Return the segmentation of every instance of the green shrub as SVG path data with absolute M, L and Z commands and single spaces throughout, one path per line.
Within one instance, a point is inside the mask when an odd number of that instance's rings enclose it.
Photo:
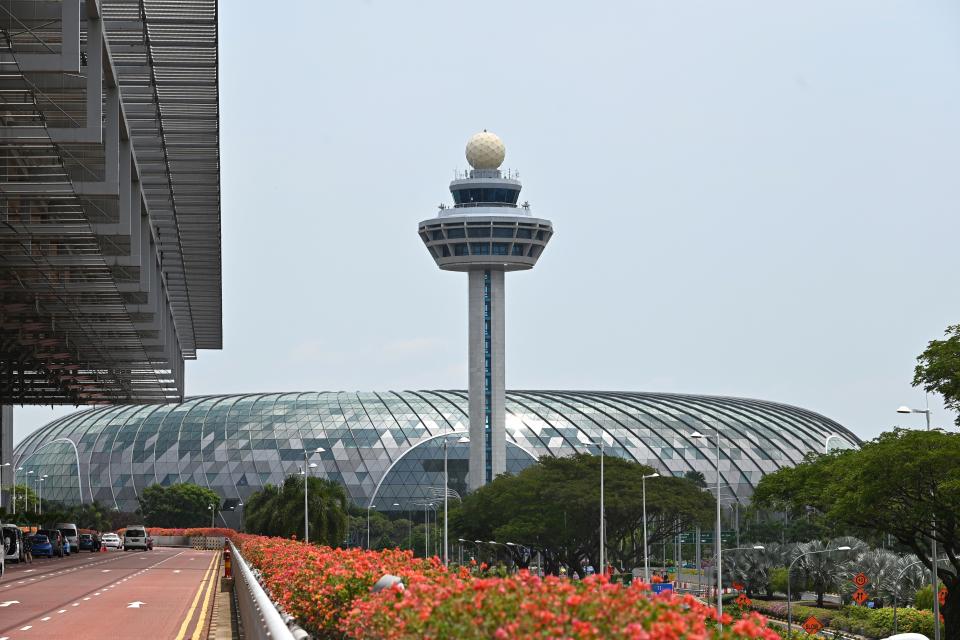
M 926 610 L 933 611 L 933 594 L 931 586 L 928 584 L 917 591 L 916 594 L 914 604 L 915 608 L 922 610 Z
M 845 607 L 843 611 L 834 616 L 830 625 L 834 629 L 845 631 L 872 638 L 884 638 L 893 634 L 893 608 L 870 609 L 863 607 Z M 933 632 L 933 620 L 932 613 L 911 608 L 898 608 L 898 633 L 912 632 L 920 633 L 932 638 Z

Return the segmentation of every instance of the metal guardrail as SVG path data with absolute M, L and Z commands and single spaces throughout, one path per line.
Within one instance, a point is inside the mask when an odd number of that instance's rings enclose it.
M 231 540 L 230 545 L 234 565 L 235 589 L 239 616 L 243 626 L 244 637 L 251 639 L 264 640 L 305 640 L 310 638 L 309 634 L 301 628 L 296 626 L 291 616 L 282 614 L 271 600 L 246 562 Z

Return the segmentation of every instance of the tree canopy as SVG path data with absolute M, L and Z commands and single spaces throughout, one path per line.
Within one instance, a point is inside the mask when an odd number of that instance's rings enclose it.
M 146 525 L 164 527 L 200 527 L 209 525 L 211 514 L 209 506 L 213 505 L 218 508 L 221 503 L 220 495 L 208 488 L 191 483 L 177 483 L 167 486 L 156 484 L 146 487 L 138 497 L 141 512 Z
M 262 535 L 288 537 L 295 535 L 302 540 L 304 536 L 304 481 L 301 475 L 287 476 L 281 486 L 269 485 L 251 495 L 245 505 L 245 528 L 248 532 Z M 338 546 L 346 539 L 348 520 L 348 500 L 343 486 L 334 481 L 310 476 L 308 488 L 308 516 L 310 524 L 310 542 Z
M 579 572 L 581 559 L 587 559 L 596 567 L 599 562 L 599 494 L 600 456 L 579 454 L 561 458 L 546 457 L 515 475 L 503 475 L 464 498 L 462 506 L 451 515 L 451 525 L 459 537 L 532 546 L 544 554 L 545 568 L 555 574 L 563 562 Z M 605 465 L 606 556 L 611 564 L 632 568 L 643 563 L 642 529 L 643 525 L 642 476 L 655 472 L 651 467 L 615 457 L 606 457 Z M 685 478 L 661 477 L 646 481 L 648 541 L 651 545 L 710 521 L 713 498 Z M 505 547 L 522 567 L 530 559 L 516 547 Z
M 786 468 L 764 477 L 752 497 L 758 507 L 783 508 L 795 512 L 811 509 L 822 515 L 835 528 L 873 536 L 878 532 L 892 536 L 930 566 L 931 554 L 929 539 L 936 521 L 935 535 L 941 556 L 946 555 L 948 561 L 939 563 L 938 575 L 948 590 L 947 602 L 943 610 L 948 640 L 960 640 L 960 476 L 960 435 L 934 431 L 895 430 L 881 435 L 858 450 L 850 450 L 810 457 L 794 468 Z
M 942 395 L 946 406 L 956 412 L 960 411 L 960 325 L 951 325 L 945 332 L 946 340 L 931 340 L 922 354 L 917 358 L 918 362 L 915 368 L 913 382 L 913 386 L 921 386 L 928 392 L 934 392 Z M 960 426 L 960 412 L 954 423 Z

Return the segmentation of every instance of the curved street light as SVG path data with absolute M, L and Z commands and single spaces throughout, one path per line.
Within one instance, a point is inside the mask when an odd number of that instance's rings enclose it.
M 788 567 L 787 582 L 787 611 L 788 615 L 787 638 L 791 637 L 792 620 L 791 581 L 791 571 L 794 564 L 799 560 L 805 556 L 836 551 L 847 551 L 851 550 L 851 546 L 841 546 L 831 549 L 826 549 L 806 552 L 799 555 L 792 561 Z
M 653 479 L 661 476 L 656 472 L 652 474 L 642 476 L 642 505 L 643 527 L 644 557 L 644 582 L 650 584 L 649 565 L 649 557 L 648 559 L 649 548 L 647 530 L 646 497 L 645 483 L 646 479 Z
M 940 640 L 941 636 L 940 615 L 939 600 L 937 596 L 939 583 L 936 559 L 938 555 L 936 535 L 936 519 L 934 518 L 932 524 L 932 528 L 930 537 L 931 541 L 931 574 L 930 579 L 934 596 L 933 601 L 934 635 L 934 640 Z M 929 408 L 923 409 L 913 409 L 907 406 L 899 406 L 896 413 L 903 414 L 919 413 L 925 415 L 926 425 L 926 430 L 931 432 L 931 413 Z

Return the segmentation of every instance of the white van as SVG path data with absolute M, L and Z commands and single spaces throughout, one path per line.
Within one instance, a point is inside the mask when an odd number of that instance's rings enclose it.
M 140 525 L 128 525 L 125 530 L 123 540 L 123 548 L 125 551 L 133 549 L 142 549 L 146 552 L 149 548 L 148 537 L 149 535 L 145 527 Z
M 70 553 L 79 553 L 79 532 L 76 524 L 68 523 L 57 523 L 54 528 L 60 531 L 64 538 L 64 543 L 70 545 Z
M 3 557 L 8 561 L 18 563 L 24 561 L 24 536 L 22 531 L 15 525 L 8 524 L 0 526 L 0 533 L 2 533 L 3 551 Z

